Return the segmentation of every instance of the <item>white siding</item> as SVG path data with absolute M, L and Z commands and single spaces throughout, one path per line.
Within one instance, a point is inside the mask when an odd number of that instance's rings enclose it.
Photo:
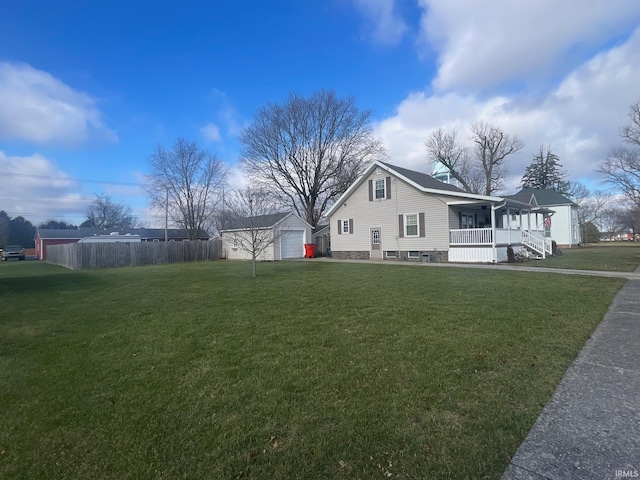
M 239 247 L 235 248 L 233 247 L 234 241 L 234 237 L 243 237 L 247 239 L 245 243 L 250 244 L 248 232 L 223 232 L 221 236 L 222 238 L 222 247 L 223 257 L 230 260 L 251 260 L 251 254 Z M 270 261 L 274 260 L 274 246 L 273 244 L 266 247 L 258 257 L 258 260 L 263 261 Z
M 445 197 L 421 192 L 385 171 L 374 171 L 331 216 L 331 251 L 370 251 L 370 228 L 381 228 L 381 250 L 386 251 L 390 250 L 399 251 L 420 250 L 445 251 L 449 248 L 448 237 L 449 215 Z M 399 238 L 399 214 L 424 213 L 425 223 L 425 237 Z M 369 201 L 369 179 L 382 179 L 391 175 L 391 198 Z M 345 234 L 338 233 L 338 220 L 353 219 L 353 233 Z
M 551 233 L 551 237 L 560 245 L 564 245 L 579 244 L 579 237 L 574 238 L 573 231 L 573 225 L 577 225 L 577 215 L 572 215 L 572 211 L 576 208 L 569 205 L 564 205 L 560 206 L 550 206 L 549 208 L 555 211 L 555 213 L 552 218 Z

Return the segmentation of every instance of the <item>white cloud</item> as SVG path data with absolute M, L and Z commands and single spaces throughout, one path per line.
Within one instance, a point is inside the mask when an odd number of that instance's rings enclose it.
M 640 28 L 631 35 L 627 42 L 595 56 L 572 71 L 561 81 L 556 89 L 536 98 L 521 96 L 497 96 L 485 98 L 455 93 L 428 94 L 424 92 L 414 92 L 399 104 L 395 115 L 380 122 L 377 126 L 377 133 L 387 146 L 391 163 L 429 173 L 431 168 L 426 157 L 424 140 L 436 128 L 457 129 L 460 139 L 468 139 L 470 123 L 481 119 L 500 126 L 506 132 L 524 139 L 526 147 L 520 154 L 511 158 L 510 167 L 513 176 L 508 187 L 512 189 L 516 187 L 526 166 L 531 162 L 533 153 L 543 144 L 550 144 L 572 179 L 579 179 L 595 184 L 599 180 L 594 171 L 613 145 L 619 143 L 618 128 L 628 122 L 626 115 L 631 104 L 638 100 L 640 93 L 637 86 L 640 75 Z
M 2 191 L 0 195 L 0 207 L 12 217 L 23 216 L 36 225 L 50 219 L 64 220 L 73 223 L 81 220 L 92 198 L 83 194 L 79 193 L 79 187 L 76 181 L 60 170 L 50 161 L 42 155 L 36 154 L 29 156 L 9 156 L 0 150 L 0 170 L 4 178 Z
M 419 41 L 429 53 L 435 51 L 438 59 L 438 72 L 433 84 L 438 91 L 461 89 L 468 91 L 483 91 L 510 81 L 528 82 L 532 80 L 554 78 L 558 74 L 563 75 L 577 63 L 575 55 L 601 47 L 632 28 L 640 22 L 640 3 L 626 0 L 592 1 L 587 4 L 581 0 L 537 0 L 533 2 L 521 2 L 509 0 L 487 0 L 480 2 L 473 0 L 418 0 L 424 11 L 421 20 L 421 37 Z
M 399 43 L 407 31 L 408 28 L 404 21 L 394 12 L 394 0 L 354 0 L 355 6 L 366 19 L 368 34 L 374 42 L 381 44 L 395 45 Z
M 233 106 L 226 93 L 219 89 L 213 88 L 207 99 L 216 105 L 215 115 L 226 132 L 227 136 L 238 136 L 244 127 L 237 111 Z M 218 125 L 214 126 L 219 129 Z M 214 125 L 210 123 L 209 125 Z
M 218 142 L 222 140 L 221 134 L 218 126 L 212 123 L 208 123 L 208 124 L 201 128 L 200 131 L 207 142 Z
M 117 141 L 117 136 L 102 124 L 102 115 L 96 105 L 96 99 L 85 93 L 74 90 L 45 71 L 38 70 L 26 64 L 0 62 L 0 134 L 0 138 L 7 140 L 18 140 L 41 144 L 77 144 L 93 139 L 105 139 L 109 141 Z

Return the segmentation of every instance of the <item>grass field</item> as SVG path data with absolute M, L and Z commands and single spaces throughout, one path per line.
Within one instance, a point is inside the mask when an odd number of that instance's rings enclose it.
M 623 242 L 619 243 L 605 243 L 569 249 L 562 249 L 562 255 L 539 261 L 533 261 L 530 265 L 543 267 L 577 269 L 608 271 L 618 271 L 633 272 L 640 264 L 640 244 L 628 242 Z
M 623 280 L 535 273 L 443 268 L 416 268 L 392 265 L 286 262 L 259 264 L 257 280 L 251 280 L 249 263 L 212 262 L 85 272 L 67 270 L 37 262 L 14 262 L 0 265 L 0 437 L 0 478 L 7 479 L 194 479 L 499 478 L 563 374 L 605 312 Z

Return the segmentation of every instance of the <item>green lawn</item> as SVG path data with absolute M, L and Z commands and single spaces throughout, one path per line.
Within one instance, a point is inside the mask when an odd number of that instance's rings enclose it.
M 249 263 L 212 262 L 84 272 L 67 270 L 37 262 L 14 262 L 0 265 L 0 433 L 0 479 L 209 479 L 499 478 L 566 369 L 603 316 L 623 280 L 535 273 L 454 268 L 417 268 L 393 265 L 286 262 L 259 264 L 257 280 L 251 280 Z
M 640 264 L 640 244 L 628 242 L 622 243 L 605 243 L 569 249 L 562 249 L 562 255 L 554 257 L 548 258 L 546 260 L 529 262 L 531 265 L 543 267 L 577 269 L 608 271 L 616 271 L 633 272 Z

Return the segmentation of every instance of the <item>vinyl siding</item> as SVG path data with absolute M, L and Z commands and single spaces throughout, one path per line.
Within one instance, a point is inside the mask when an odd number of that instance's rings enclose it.
M 333 214 L 330 221 L 332 229 L 337 228 L 338 220 L 353 219 L 353 233 L 343 234 L 331 233 L 331 247 L 333 251 L 370 251 L 370 229 L 381 228 L 381 247 L 383 251 L 392 250 L 398 251 L 421 250 L 448 250 L 448 233 L 449 215 L 445 196 L 425 194 L 385 171 L 378 172 L 374 171 Z M 398 216 L 404 214 L 419 214 L 424 212 L 425 224 L 425 237 L 416 237 L 400 238 Z M 391 198 L 369 201 L 369 180 L 382 179 L 391 176 Z

